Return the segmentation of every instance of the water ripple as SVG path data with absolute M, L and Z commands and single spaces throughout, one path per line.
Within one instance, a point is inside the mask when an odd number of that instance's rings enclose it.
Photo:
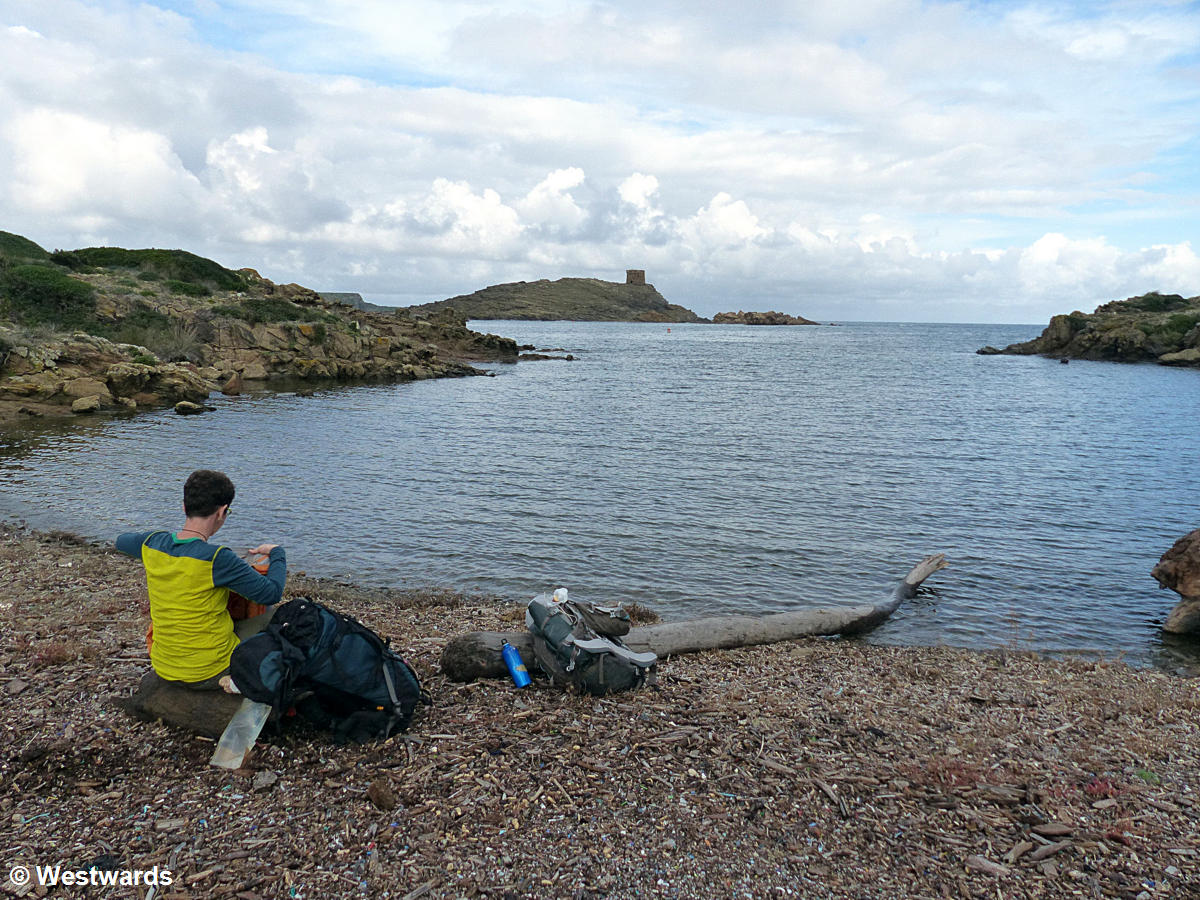
M 974 355 L 974 348 L 1033 337 L 1035 326 L 848 325 L 838 328 L 763 328 L 504 322 L 483 327 L 538 346 L 569 347 L 578 363 L 497 365 L 495 378 L 323 390 L 310 398 L 281 395 L 217 399 L 218 413 L 193 419 L 164 413 L 0 432 L 0 512 L 98 537 L 176 521 L 183 477 L 198 466 L 226 469 L 240 486 L 236 514 L 220 537 L 238 546 L 279 539 L 295 568 L 377 584 L 442 584 L 522 599 L 559 583 L 597 601 L 631 600 L 653 605 L 670 618 L 863 602 L 885 596 L 909 565 L 929 552 L 946 551 L 953 566 L 936 577 L 937 592 L 904 607 L 869 639 L 882 642 L 1099 650 L 1142 662 L 1200 661 L 1194 644 L 1161 638 L 1157 626 L 1173 602 L 1147 575 L 1160 553 L 1196 525 L 1198 374 L 1164 368 Z

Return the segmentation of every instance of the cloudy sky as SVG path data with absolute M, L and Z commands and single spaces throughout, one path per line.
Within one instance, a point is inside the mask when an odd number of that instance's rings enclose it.
M 1038 323 L 1050 315 L 1152 290 L 1200 295 L 1200 5 L 1193 2 L 918 2 L 914 0 L 761 0 L 753 4 L 704 0 L 515 0 L 146 0 L 0 0 L 0 229 L 21 233 L 52 249 L 98 245 L 181 247 L 272 278 L 398 305 L 439 299 L 498 282 L 581 275 L 622 280 L 627 267 L 643 268 L 668 299 L 702 311 L 773 308 L 825 319 Z

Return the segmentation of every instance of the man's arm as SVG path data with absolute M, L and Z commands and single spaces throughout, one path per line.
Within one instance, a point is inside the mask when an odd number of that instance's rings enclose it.
M 140 560 L 142 545 L 152 532 L 142 532 L 140 533 L 123 533 L 116 538 L 115 545 L 117 550 L 129 556 Z
M 270 564 L 266 575 L 261 575 L 226 546 L 217 551 L 213 561 L 213 583 L 219 587 L 226 587 L 253 603 L 268 606 L 278 603 L 282 596 L 286 578 L 286 559 L 284 549 L 276 545 L 269 553 Z

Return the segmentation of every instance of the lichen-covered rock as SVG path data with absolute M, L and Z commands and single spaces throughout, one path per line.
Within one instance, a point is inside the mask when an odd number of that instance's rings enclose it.
M 1169 633 L 1177 634 L 1200 635 L 1200 599 L 1181 600 L 1170 612 L 1163 626 L 1163 630 Z
M 1200 528 L 1181 537 L 1170 549 L 1166 551 L 1151 572 L 1152 576 L 1164 587 L 1172 590 L 1187 598 L 1200 599 Z
M 252 345 L 261 349 L 270 351 L 284 349 L 290 346 L 295 340 L 293 329 L 289 323 L 259 324 L 253 328 L 253 335 L 254 341 Z
M 95 378 L 81 377 L 67 382 L 63 387 L 63 392 L 66 396 L 74 398 L 85 398 L 96 397 L 102 402 L 111 402 L 112 395 L 106 382 Z
M 115 396 L 129 396 L 144 390 L 154 376 L 155 366 L 129 362 L 121 362 L 109 366 L 105 372 L 105 379 L 110 390 Z
M 1174 633 L 1200 634 L 1200 528 L 1180 538 L 1161 558 L 1158 564 L 1152 569 L 1151 574 L 1162 586 L 1178 593 L 1183 599 L 1170 613 L 1163 630 Z
M 1190 348 L 1182 351 L 1165 353 L 1159 357 L 1158 362 L 1164 365 L 1175 366 L 1200 366 L 1200 348 Z
M 318 292 L 295 283 L 290 283 L 275 286 L 274 295 L 291 302 L 303 305 L 323 305 L 323 300 Z
M 180 415 L 200 415 L 209 408 L 204 405 L 188 401 L 179 401 L 173 407 L 175 412 Z
M 11 399 L 24 399 L 40 401 L 46 401 L 60 394 L 66 380 L 52 372 L 42 371 L 34 373 L 0 380 L 0 397 Z
M 157 367 L 148 389 L 160 397 L 162 401 L 173 405 L 182 400 L 198 403 L 202 402 L 216 389 L 216 385 L 200 377 L 199 374 L 184 364 L 168 364 Z
M 82 397 L 75 400 L 71 403 L 71 412 L 78 414 L 94 413 L 102 407 L 101 397 L 92 395 L 94 396 Z

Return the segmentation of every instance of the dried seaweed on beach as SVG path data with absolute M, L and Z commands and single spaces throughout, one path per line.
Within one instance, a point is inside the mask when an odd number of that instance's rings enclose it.
M 665 659 L 656 690 L 599 699 L 565 694 L 538 681 L 523 691 L 502 680 L 452 685 L 436 669 L 441 648 L 459 630 L 508 628 L 516 603 L 439 591 L 384 591 L 295 577 L 288 592 L 315 596 L 362 619 L 394 642 L 414 665 L 435 698 L 406 733 L 381 744 L 336 748 L 320 733 L 297 726 L 262 740 L 244 770 L 210 769 L 211 740 L 128 718 L 116 705 L 146 671 L 144 585 L 137 564 L 70 538 L 0 529 L 0 700 L 3 704 L 0 763 L 7 790 L 0 802 L 5 864 L 169 868 L 173 878 L 154 898 L 417 897 L 1124 897 L 1195 896 L 1200 882 L 1200 692 L 1195 681 L 1110 661 L 936 648 L 896 648 L 818 639 Z M 64 892 L 29 889 L 24 896 L 62 896 Z

